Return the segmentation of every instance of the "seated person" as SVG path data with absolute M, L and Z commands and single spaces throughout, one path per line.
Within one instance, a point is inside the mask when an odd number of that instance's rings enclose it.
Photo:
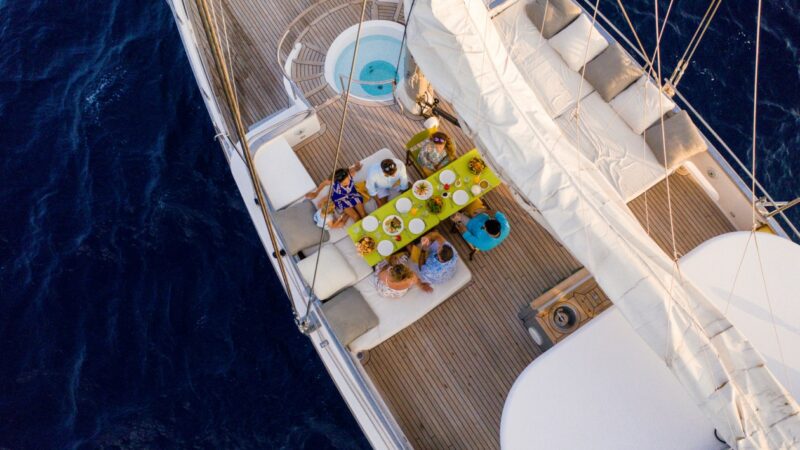
M 375 280 L 377 291 L 381 296 L 389 298 L 399 298 L 406 294 L 411 287 L 418 285 L 426 292 L 430 292 L 434 289 L 428 283 L 421 281 L 410 265 L 408 254 L 403 252 L 390 257 L 377 265 L 375 273 Z
M 337 169 L 334 175 L 334 181 L 331 188 L 331 200 L 333 201 L 336 211 L 342 213 L 342 212 L 355 221 L 359 220 L 366 216 L 366 212 L 364 206 L 364 197 L 358 192 L 354 178 L 356 172 L 361 169 L 361 163 L 359 162 L 347 169 Z
M 504 214 L 500 212 L 481 212 L 471 218 L 461 213 L 454 214 L 452 218 L 463 237 L 467 242 L 479 251 L 487 251 L 493 249 L 503 241 L 508 235 L 510 231 L 510 226 Z
M 401 161 L 395 158 L 386 158 L 380 163 L 369 168 L 366 177 L 366 185 L 369 195 L 375 198 L 379 207 L 385 204 L 392 192 L 399 193 L 408 189 L 409 182 L 405 166 Z
M 318 187 L 305 195 L 304 197 L 313 201 L 316 208 L 313 219 L 317 226 L 326 230 L 344 227 L 350 218 L 349 216 L 341 212 L 337 212 L 333 201 L 328 199 L 329 189 L 325 189 L 331 185 L 330 180 L 324 180 Z
M 437 231 L 432 231 L 421 238 L 421 252 L 419 260 L 419 275 L 422 281 L 432 284 L 440 284 L 449 280 L 455 275 L 457 268 L 457 262 L 458 254 L 451 244 Z
M 430 139 L 424 142 L 417 156 L 417 162 L 421 168 L 424 176 L 427 177 L 445 166 L 456 159 L 455 152 L 455 146 L 452 140 L 447 134 L 437 131 L 431 135 Z

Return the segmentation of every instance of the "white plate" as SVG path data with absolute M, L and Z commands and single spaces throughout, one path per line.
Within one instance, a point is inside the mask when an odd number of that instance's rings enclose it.
M 451 170 L 447 169 L 447 170 L 442 171 L 439 176 L 439 179 L 441 183 L 446 184 L 450 184 L 454 182 L 456 178 L 456 177 L 455 173 Z
M 412 193 L 414 197 L 420 200 L 426 200 L 430 198 L 433 194 L 433 186 L 429 181 L 425 180 L 418 180 L 413 184 L 412 189 Z M 424 185 L 427 187 L 427 191 L 422 195 L 418 195 L 416 187 L 420 185 Z
M 397 236 L 402 232 L 404 228 L 404 224 L 403 219 L 396 215 L 390 215 L 384 219 L 383 224 L 383 231 L 387 233 L 388 235 L 393 236 Z M 390 231 L 387 226 L 390 220 L 394 219 L 392 218 L 397 218 L 400 222 L 400 226 L 398 230 L 394 232 Z
M 362 226 L 364 230 L 370 232 L 376 230 L 379 224 L 379 223 L 378 219 L 373 216 L 368 216 L 362 220 Z
M 404 197 L 399 199 L 395 202 L 395 207 L 398 212 L 402 214 L 402 213 L 406 213 L 411 209 L 412 205 L 412 203 L 410 199 Z
M 457 190 L 457 191 L 453 193 L 452 199 L 456 205 L 461 206 L 465 205 L 468 201 L 469 200 L 469 196 L 466 191 L 462 190 Z
M 387 256 L 391 255 L 394 251 L 394 245 L 391 241 L 387 240 L 383 240 L 378 243 L 377 248 L 379 254 L 383 256 Z
M 422 233 L 425 229 L 425 225 L 424 221 L 418 218 L 415 218 L 410 221 L 408 225 L 409 231 L 411 231 L 413 234 L 418 235 Z

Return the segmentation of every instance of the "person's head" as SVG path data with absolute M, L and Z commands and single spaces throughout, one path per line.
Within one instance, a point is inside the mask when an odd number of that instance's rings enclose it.
M 448 135 L 442 132 L 436 132 L 431 136 L 431 140 L 436 148 L 436 149 L 440 151 L 444 149 L 449 139 Z
M 384 159 L 380 165 L 381 169 L 385 176 L 394 176 L 397 171 L 397 167 L 395 161 L 392 159 Z
M 392 264 L 389 269 L 389 273 L 390 279 L 394 282 L 401 282 L 411 277 L 412 273 L 410 268 L 404 264 Z
M 350 175 L 349 170 L 340 168 L 335 171 L 334 176 L 334 180 L 336 183 L 343 184 L 347 184 Z
M 442 245 L 438 251 L 437 256 L 440 262 L 445 263 L 453 259 L 455 255 L 453 249 L 450 245 Z
M 498 237 L 501 232 L 501 225 L 499 221 L 495 219 L 491 218 L 484 223 L 484 228 L 490 236 L 494 237 Z

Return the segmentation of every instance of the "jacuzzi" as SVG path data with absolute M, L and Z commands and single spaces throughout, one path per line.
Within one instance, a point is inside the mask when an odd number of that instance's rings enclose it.
M 403 26 L 395 22 L 382 20 L 373 20 L 363 22 L 356 66 L 353 76 L 354 80 L 351 89 L 351 97 L 365 102 L 390 102 L 393 98 L 392 85 L 391 81 L 379 84 L 364 84 L 356 81 L 369 81 L 373 82 L 398 79 L 404 68 L 404 59 L 400 57 Z M 342 93 L 346 91 L 350 71 L 358 25 L 354 25 L 342 32 L 329 47 L 325 60 L 324 72 L 326 80 L 337 92 Z M 400 62 L 400 70 L 395 70 L 399 58 Z

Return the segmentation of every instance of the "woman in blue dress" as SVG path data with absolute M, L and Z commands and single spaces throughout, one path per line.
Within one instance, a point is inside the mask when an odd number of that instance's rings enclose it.
M 355 221 L 359 220 L 366 216 L 363 197 L 356 188 L 356 184 L 354 178 L 355 173 L 361 168 L 361 164 L 359 163 L 347 169 L 338 169 L 335 173 L 334 178 L 334 182 L 331 187 L 332 191 L 331 197 L 337 211 L 345 213 Z

